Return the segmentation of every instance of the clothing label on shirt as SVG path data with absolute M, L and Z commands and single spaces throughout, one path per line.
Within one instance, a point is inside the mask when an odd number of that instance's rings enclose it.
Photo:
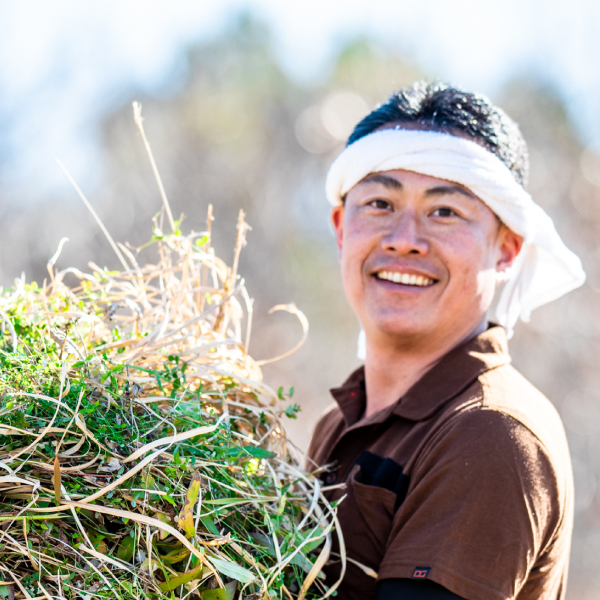
M 429 576 L 430 568 L 428 567 L 416 567 L 413 572 L 411 576 L 412 579 L 425 579 Z

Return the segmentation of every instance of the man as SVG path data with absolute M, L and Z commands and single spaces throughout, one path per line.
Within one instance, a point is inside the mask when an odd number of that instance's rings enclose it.
M 315 429 L 308 456 L 319 466 L 329 500 L 340 501 L 338 510 L 348 561 L 340 560 L 339 542 L 325 571 L 330 587 L 344 575 L 336 593 L 339 600 L 374 599 L 556 600 L 564 597 L 573 517 L 573 487 L 569 453 L 560 418 L 548 400 L 511 367 L 506 341 L 518 317 L 527 320 L 533 309 L 581 285 L 585 278 L 579 259 L 563 245 L 550 218 L 526 193 L 527 149 L 516 124 L 486 99 L 445 85 L 421 83 L 399 91 L 357 125 L 345 149 L 331 167 L 327 183 L 346 296 L 362 324 L 365 362 L 340 388 L 331 391 L 338 405 L 326 412 Z M 500 325 L 488 323 L 488 310 L 500 282 L 505 283 L 495 314 Z

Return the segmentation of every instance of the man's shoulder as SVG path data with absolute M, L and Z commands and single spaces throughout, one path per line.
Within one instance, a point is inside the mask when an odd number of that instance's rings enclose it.
M 555 407 L 548 398 L 511 365 L 505 365 L 498 368 L 489 370 L 479 377 L 481 388 L 482 399 L 480 407 L 484 411 L 490 411 L 507 415 L 529 430 L 544 446 L 551 454 L 568 452 L 566 437 L 561 419 Z
M 524 470 L 532 473 L 541 469 L 546 474 L 535 478 L 546 485 L 551 481 L 563 490 L 570 489 L 572 480 L 569 449 L 562 422 L 555 408 L 547 398 L 512 366 L 504 365 L 489 370 L 479 376 L 477 381 L 445 407 L 432 421 L 429 431 L 420 452 L 415 455 L 415 465 L 430 467 L 432 461 L 467 463 L 473 467 L 495 471 L 505 468 L 518 472 Z
M 414 458 L 410 473 L 415 485 L 423 479 L 432 478 L 432 474 L 448 473 L 461 487 L 477 480 L 479 486 L 488 490 L 490 499 L 501 493 L 508 494 L 509 489 L 519 497 L 533 498 L 539 509 L 546 511 L 547 535 L 558 533 L 560 524 L 568 524 L 572 508 L 572 475 L 568 445 L 560 417 L 551 402 L 513 367 L 505 365 L 490 370 L 479 376 L 477 382 L 443 409 L 432 426 L 424 444 Z

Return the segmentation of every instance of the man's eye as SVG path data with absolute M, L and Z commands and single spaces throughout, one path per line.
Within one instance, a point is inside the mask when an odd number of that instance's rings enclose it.
M 432 215 L 438 217 L 451 217 L 456 216 L 456 212 L 451 209 L 447 207 L 442 207 L 437 209 L 432 213 Z
M 370 206 L 371 206 L 377 209 L 384 210 L 389 209 L 391 205 L 388 201 L 381 199 L 376 199 L 369 202 Z

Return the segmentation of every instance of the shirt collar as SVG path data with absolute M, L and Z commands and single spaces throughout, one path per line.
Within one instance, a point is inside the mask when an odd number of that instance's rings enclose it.
M 414 421 L 424 420 L 436 412 L 443 404 L 463 391 L 482 374 L 491 369 L 510 363 L 506 333 L 503 327 L 492 324 L 487 330 L 450 351 L 417 381 L 390 410 L 383 410 L 367 422 L 374 423 L 384 420 L 392 414 Z M 360 420 L 365 409 L 366 397 L 364 367 L 355 370 L 342 386 L 331 390 L 332 395 L 338 404 L 349 428 Z

